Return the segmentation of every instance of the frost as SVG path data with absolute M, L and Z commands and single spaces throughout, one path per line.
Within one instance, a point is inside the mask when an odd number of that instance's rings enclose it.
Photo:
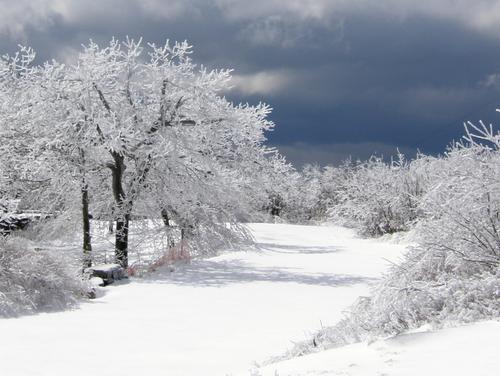
M 0 316 L 16 316 L 22 314 L 65 309 L 75 306 L 89 291 L 87 284 L 83 282 L 79 269 L 71 263 L 70 259 L 54 252 L 34 248 L 26 241 L 20 238 L 0 239 Z

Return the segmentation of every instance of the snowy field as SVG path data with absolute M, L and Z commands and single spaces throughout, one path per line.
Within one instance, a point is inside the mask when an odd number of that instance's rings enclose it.
M 0 319 L 0 376 L 42 376 L 103 374 L 114 375 L 272 375 L 414 375 L 433 374 L 494 375 L 486 370 L 498 369 L 500 362 L 495 356 L 500 342 L 500 323 L 492 321 L 440 332 L 412 334 L 370 344 L 357 344 L 275 364 L 256 370 L 255 364 L 282 353 L 320 327 L 335 324 L 341 317 L 343 312 L 357 297 L 368 293 L 369 285 L 377 280 L 392 261 L 396 261 L 404 250 L 404 245 L 356 238 L 352 231 L 338 227 L 255 224 L 250 226 L 261 249 L 227 254 L 209 259 L 195 261 L 172 272 L 165 271 L 147 279 L 132 279 L 127 283 L 106 287 L 104 296 L 84 304 L 74 311 L 28 316 L 16 319 Z M 472 373 L 468 367 L 474 365 L 486 371 Z

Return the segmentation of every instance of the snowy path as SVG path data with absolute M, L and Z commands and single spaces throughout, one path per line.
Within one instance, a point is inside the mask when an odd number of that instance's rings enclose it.
M 82 306 L 74 311 L 0 320 L 0 375 L 13 376 L 41 375 L 45 376 L 102 374 L 115 375 L 174 375 L 221 376 L 246 372 L 255 360 L 259 361 L 282 352 L 292 345 L 291 340 L 303 340 L 306 334 L 324 325 L 334 324 L 356 297 L 367 293 L 368 287 L 388 266 L 388 260 L 396 260 L 404 246 L 354 238 L 351 231 L 336 227 L 327 227 L 255 224 L 250 227 L 263 250 L 233 253 L 196 262 L 163 278 L 147 281 L 136 279 L 127 284 L 107 288 L 105 296 Z

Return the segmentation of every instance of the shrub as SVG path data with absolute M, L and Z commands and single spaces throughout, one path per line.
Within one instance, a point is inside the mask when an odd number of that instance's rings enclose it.
M 352 306 L 345 318 L 334 326 L 322 329 L 311 340 L 297 344 L 286 357 L 298 356 L 320 349 L 325 349 L 377 338 L 396 335 L 405 331 L 418 328 L 425 324 L 431 324 L 438 327 L 448 323 L 474 322 L 478 320 L 498 317 L 500 310 L 500 272 L 499 268 L 468 275 L 457 275 L 451 270 L 445 273 L 446 256 L 419 247 L 410 251 L 405 262 L 399 266 L 395 266 L 384 281 L 373 289 L 371 297 L 362 297 Z
M 65 309 L 75 305 L 88 291 L 87 285 L 82 280 L 78 268 L 74 266 L 65 258 L 52 252 L 31 247 L 26 240 L 20 238 L 0 239 L 0 316 L 9 317 L 41 311 L 49 311 Z
M 401 154 L 398 159 L 386 164 L 381 158 L 373 157 L 365 162 L 359 162 L 345 170 L 342 181 L 338 182 L 336 201 L 329 211 L 330 219 L 338 223 L 358 229 L 362 235 L 377 236 L 394 232 L 408 230 L 420 216 L 418 205 L 419 200 L 425 190 L 427 177 L 425 166 L 427 159 L 422 156 L 415 162 L 409 163 L 405 159 Z

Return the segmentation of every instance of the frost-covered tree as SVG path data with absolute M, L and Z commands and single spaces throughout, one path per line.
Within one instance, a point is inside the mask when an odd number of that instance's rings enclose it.
M 31 49 L 23 48 L 13 56 L 5 55 L 0 58 L 0 166 L 1 170 L 0 181 L 0 190 L 5 198 L 13 198 L 18 192 L 14 183 L 17 179 L 22 178 L 21 167 L 29 161 L 24 159 L 29 151 L 27 140 L 29 136 L 17 126 L 28 118 L 32 108 L 26 104 L 30 102 L 32 82 L 35 74 L 32 64 L 35 55 Z
M 270 109 L 266 106 L 233 105 L 219 94 L 229 86 L 230 75 L 228 70 L 210 71 L 193 64 L 190 57 L 191 47 L 186 43 L 166 44 L 160 47 L 150 44 L 147 50 L 140 43 L 128 40 L 124 43 L 113 40 L 106 48 L 90 43 L 81 54 L 76 65 L 70 68 L 68 78 L 79 83 L 86 94 L 82 109 L 87 119 L 86 131 L 95 142 L 95 148 L 108 157 L 103 162 L 111 172 L 111 185 L 115 203 L 114 212 L 116 219 L 116 258 L 123 266 L 127 265 L 128 230 L 134 204 L 140 201 L 150 208 L 157 204 L 159 213 L 170 213 L 186 233 L 192 227 L 197 227 L 202 218 L 214 228 L 228 220 L 228 216 L 219 216 L 220 212 L 228 214 L 239 200 L 235 200 L 242 172 L 265 158 L 267 151 L 262 145 L 264 138 L 263 132 L 271 128 L 273 124 L 265 119 Z
M 97 165 L 92 163 L 89 151 L 89 143 L 82 131 L 84 120 L 79 115 L 78 109 L 81 92 L 72 81 L 68 80 L 65 66 L 56 62 L 46 63 L 42 66 L 32 65 L 35 55 L 31 49 L 23 48 L 13 57 L 3 57 L 4 73 L 1 78 L 2 92 L 7 98 L 6 106 L 2 108 L 2 152 L 3 170 L 11 187 L 10 194 L 20 198 L 23 206 L 49 213 L 52 217 L 74 222 L 75 212 L 79 210 L 82 214 L 83 234 L 84 265 L 89 267 L 91 250 L 88 181 L 92 170 L 97 171 Z
M 426 188 L 427 182 L 427 158 L 419 155 L 411 164 L 403 155 L 399 154 L 398 158 L 386 163 L 382 158 L 374 157 L 365 162 L 359 162 L 352 165 L 345 165 L 337 175 L 342 178 L 336 180 L 338 185 L 334 189 L 334 201 L 329 211 L 331 219 L 340 223 L 357 228 L 365 235 L 375 236 L 409 229 L 419 217 L 420 213 L 418 203 Z
M 192 48 L 185 42 L 157 46 L 126 39 L 124 43 L 114 40 L 103 48 L 92 42 L 83 48 L 75 64 L 68 66 L 53 62 L 31 68 L 32 55 L 26 60 L 19 76 L 30 74 L 28 90 L 21 90 L 27 96 L 10 113 L 15 121 L 9 123 L 9 132 L 15 138 L 21 128 L 25 135 L 21 139 L 33 163 L 26 163 L 21 170 L 27 175 L 47 180 L 46 184 L 39 184 L 39 190 L 45 189 L 46 196 L 57 196 L 60 211 L 68 212 L 82 205 L 84 230 L 84 249 L 90 251 L 89 226 L 89 209 L 99 218 L 114 217 L 116 224 L 115 254 L 117 262 L 124 266 L 128 263 L 128 236 L 132 215 L 155 220 L 159 217 L 165 225 L 172 220 L 180 227 L 183 235 L 193 237 L 193 243 L 205 236 L 226 239 L 237 233 L 245 233 L 236 221 L 238 214 L 252 208 L 251 199 L 258 196 L 259 186 L 255 184 L 256 172 L 268 165 L 273 151 L 263 146 L 265 132 L 274 126 L 267 118 L 270 108 L 265 105 L 234 105 L 220 94 L 230 86 L 230 70 L 210 70 L 194 65 L 190 57 Z M 102 183 L 105 175 L 108 180 L 107 187 Z M 74 200 L 78 191 L 82 200 Z M 275 165 L 282 163 L 276 157 Z

